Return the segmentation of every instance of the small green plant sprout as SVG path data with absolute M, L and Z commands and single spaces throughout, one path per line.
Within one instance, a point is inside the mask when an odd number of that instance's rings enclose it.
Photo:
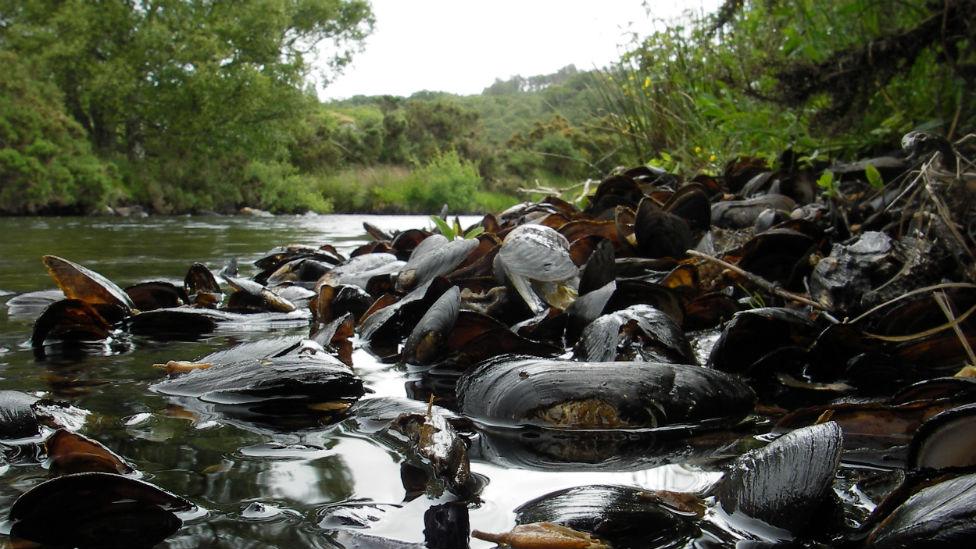
M 868 163 L 865 167 L 865 175 L 869 184 L 875 189 L 882 189 L 884 186 L 884 181 L 879 171 L 872 164 Z
M 834 173 L 826 169 L 816 182 L 817 186 L 823 190 L 823 195 L 829 198 L 837 198 L 839 195 L 838 185 L 835 179 Z
M 484 227 L 480 225 L 476 225 L 464 233 L 459 220 L 456 216 L 452 225 L 445 219 L 438 215 L 431 215 L 430 218 L 440 233 L 449 240 L 454 240 L 459 238 L 470 239 L 474 238 L 484 232 Z

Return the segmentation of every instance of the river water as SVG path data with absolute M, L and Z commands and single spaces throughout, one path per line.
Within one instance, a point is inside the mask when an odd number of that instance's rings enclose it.
M 187 410 L 170 398 L 147 390 L 161 375 L 151 364 L 193 359 L 240 342 L 281 335 L 308 333 L 304 326 L 280 330 L 227 332 L 194 342 L 156 341 L 132 335 L 83 352 L 51 347 L 42 355 L 29 348 L 32 318 L 10 318 L 3 303 L 19 293 L 54 288 L 39 258 L 45 254 L 62 256 L 95 270 L 122 286 L 146 280 L 181 281 L 190 264 L 199 260 L 215 270 L 236 257 L 245 276 L 255 272 L 250 263 L 278 244 L 332 244 L 345 254 L 369 239 L 362 227 L 363 220 L 388 230 L 430 226 L 425 216 L 388 216 L 335 215 L 262 218 L 224 217 L 76 218 L 0 218 L 0 389 L 14 389 L 66 402 L 89 412 L 79 432 L 101 442 L 131 463 L 146 480 L 192 501 L 201 511 L 184 517 L 184 526 L 158 547 L 335 547 L 329 516 L 336 507 L 378 503 L 370 533 L 402 541 L 423 542 L 424 512 L 433 505 L 451 500 L 450 495 L 424 495 L 406 502 L 401 472 L 402 455 L 391 446 L 341 424 L 313 430 L 282 432 L 250 425 L 198 410 Z M 514 524 L 512 509 L 529 500 L 557 489 L 588 484 L 617 484 L 678 491 L 703 490 L 720 475 L 695 464 L 634 461 L 602 467 L 567 464 L 550 468 L 483 456 L 474 458 L 471 469 L 488 480 L 479 500 L 467 506 L 472 530 L 505 531 Z M 51 476 L 43 465 L 22 456 L 0 473 L 0 535 L 10 531 L 6 516 L 15 497 Z M 362 349 L 354 353 L 354 369 L 373 392 L 366 397 L 406 397 L 410 374 L 396 366 L 381 364 Z M 472 539 L 471 547 L 494 546 Z

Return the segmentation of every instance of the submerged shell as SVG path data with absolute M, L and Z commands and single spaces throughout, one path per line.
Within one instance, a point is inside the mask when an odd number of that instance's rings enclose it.
M 462 375 L 457 386 L 459 408 L 464 415 L 492 422 L 512 424 L 530 424 L 570 429 L 681 426 L 696 426 L 737 421 L 753 410 L 754 395 L 750 388 L 727 374 L 695 366 L 651 363 L 614 362 L 594 363 L 502 357 L 481 363 L 474 371 Z
M 63 476 L 41 483 L 19 497 L 10 509 L 11 535 L 45 544 L 86 548 L 148 548 L 158 543 L 176 531 L 183 523 L 173 512 L 188 511 L 194 507 L 190 502 L 148 483 L 119 475 L 107 473 L 83 473 Z
M 31 339 L 32 346 L 40 348 L 47 339 L 58 339 L 66 341 L 99 341 L 108 338 L 111 332 L 111 325 L 94 306 L 76 299 L 65 299 L 54 303 L 46 308 L 35 322 Z
M 843 435 L 840 427 L 833 421 L 792 431 L 763 448 L 746 453 L 738 458 L 719 489 L 719 501 L 726 512 L 733 515 L 739 513 L 794 532 L 811 524 L 810 518 L 830 489 L 843 451 Z
M 30 437 L 39 434 L 39 424 L 32 405 L 39 400 L 37 397 L 17 391 L 7 390 L 0 390 L 0 439 L 14 439 Z
M 126 314 L 136 307 L 127 294 L 118 286 L 103 276 L 80 265 L 56 256 L 46 255 L 42 259 L 50 275 L 64 293 L 67 298 L 80 300 L 92 306 L 103 305 L 118 307 Z
M 154 384 L 150 389 L 168 395 L 197 397 L 206 402 L 234 405 L 279 401 L 283 403 L 304 404 L 340 399 L 356 399 L 364 393 L 362 381 L 351 372 L 348 367 L 336 360 L 328 361 L 322 359 L 320 355 L 313 357 L 287 355 L 282 357 L 262 359 L 249 359 L 205 369 L 195 370 L 187 374 Z
M 523 504 L 515 509 L 517 524 L 548 522 L 562 525 L 578 531 L 588 532 L 610 542 L 613 547 L 642 547 L 671 546 L 675 541 L 695 535 L 697 530 L 690 521 L 658 503 L 651 492 L 632 487 L 601 485 L 588 485 L 561 490 L 547 494 Z

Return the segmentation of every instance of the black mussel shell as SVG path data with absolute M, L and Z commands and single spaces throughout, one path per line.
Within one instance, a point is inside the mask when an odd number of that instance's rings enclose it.
M 913 468 L 924 469 L 946 469 L 972 467 L 976 465 L 976 404 L 968 404 L 941 412 L 927 420 L 914 434 L 909 450 L 908 465 Z
M 40 348 L 47 339 L 59 339 L 65 341 L 99 341 L 108 338 L 111 332 L 111 326 L 104 316 L 107 305 L 94 306 L 76 299 L 65 299 L 49 305 L 35 322 L 31 339 L 32 346 Z
M 31 437 L 39 434 L 39 424 L 32 405 L 39 400 L 37 397 L 17 391 L 7 390 L 0 390 L 0 439 L 15 439 Z
M 697 534 L 698 530 L 688 518 L 680 516 L 655 501 L 649 492 L 633 487 L 598 485 L 589 485 L 560 490 L 529 501 L 515 509 L 517 524 L 548 522 L 559 524 L 576 530 L 590 533 L 611 543 L 614 548 L 670 546 L 681 539 L 689 540 Z
M 353 257 L 345 263 L 334 268 L 328 272 L 319 280 L 318 285 L 326 284 L 334 286 L 345 284 L 351 284 L 365 289 L 367 284 L 373 276 L 396 273 L 406 264 L 402 261 L 398 260 L 396 256 L 388 253 L 370 253 Z
M 727 374 L 695 366 L 667 364 L 619 362 L 591 363 L 511 357 L 501 357 L 482 363 L 459 379 L 457 389 L 459 409 L 464 415 L 492 423 L 552 427 L 569 429 L 606 428 L 639 428 L 673 426 L 688 427 L 735 423 L 753 410 L 755 396 L 749 387 Z
M 597 318 L 584 329 L 577 347 L 578 358 L 585 361 L 603 362 L 617 360 L 645 360 L 653 362 L 694 363 L 695 360 L 688 341 L 678 325 L 668 316 L 649 305 L 635 305 L 625 309 Z
M 821 506 L 832 485 L 843 448 L 843 435 L 840 427 L 833 421 L 792 431 L 763 448 L 751 451 L 739 457 L 720 486 L 718 498 L 722 508 L 734 518 L 738 513 L 793 532 L 798 532 L 812 524 L 811 517 Z
M 868 546 L 880 549 L 895 549 L 957 547 L 969 546 L 976 532 L 976 474 L 968 474 L 923 488 L 911 496 L 878 525 L 868 539 Z
M 786 229 L 771 229 L 755 236 L 743 246 L 738 266 L 743 269 L 771 281 L 778 282 L 791 289 L 802 290 L 802 280 L 810 271 L 808 257 L 815 249 L 816 242 L 806 234 Z
M 348 367 L 337 360 L 320 353 L 314 356 L 287 355 L 273 358 L 249 359 L 193 371 L 152 385 L 151 390 L 168 395 L 197 397 L 204 401 L 221 404 L 246 406 L 253 403 L 279 402 L 283 405 L 293 405 L 298 409 L 323 402 L 344 400 L 354 401 L 364 394 L 362 380 L 355 376 Z
M 189 299 L 184 289 L 169 282 L 161 281 L 141 283 L 127 287 L 123 290 L 132 300 L 137 310 L 144 311 L 165 308 L 177 307 L 189 303 Z
M 664 204 L 663 209 L 685 220 L 693 233 L 699 235 L 709 229 L 711 224 L 711 206 L 706 189 L 700 183 L 688 183 L 675 192 L 668 201 Z
M 613 175 L 601 181 L 593 196 L 589 198 L 588 205 L 584 213 L 595 218 L 605 218 L 609 211 L 611 215 L 616 206 L 623 205 L 633 208 L 643 198 L 643 193 L 639 185 L 630 177 L 623 175 Z
M 460 309 L 460 290 L 455 285 L 441 295 L 421 318 L 411 332 L 406 341 L 402 353 L 402 360 L 408 363 L 422 365 L 429 364 L 439 359 L 445 350 L 445 341 L 456 323 Z
M 786 346 L 799 347 L 805 349 L 814 342 L 819 332 L 815 324 L 801 313 L 786 308 L 759 308 L 736 313 L 733 318 L 725 327 L 720 338 L 714 346 L 709 358 L 709 364 L 715 368 L 722 371 L 748 374 L 753 365 L 765 356 Z
M 456 369 L 465 369 L 484 360 L 504 354 L 515 354 L 545 357 L 555 356 L 563 352 L 562 348 L 523 337 L 495 319 L 484 314 L 463 310 L 459 314 L 453 330 L 445 341 L 445 345 L 450 353 L 449 364 Z
M 41 483 L 19 497 L 10 509 L 11 535 L 49 545 L 88 548 L 148 548 L 158 543 L 179 529 L 183 522 L 173 513 L 191 510 L 194 506 L 184 499 L 145 482 L 110 473 L 83 473 L 63 476 Z
M 423 242 L 431 236 L 443 236 L 441 235 L 434 235 L 426 230 L 414 229 L 408 229 L 408 230 L 398 233 L 391 242 L 392 247 L 397 258 L 404 261 L 407 261 L 416 248 L 420 247 Z
M 713 224 L 718 227 L 732 229 L 738 229 L 750 227 L 754 225 L 758 216 L 764 211 L 769 209 L 788 212 L 792 211 L 796 205 L 792 199 L 783 195 L 771 194 L 761 196 L 744 200 L 724 201 L 713 204 L 711 208 L 711 219 Z
M 614 281 L 616 276 L 615 267 L 615 256 L 612 242 L 606 239 L 600 239 L 580 270 L 580 280 L 578 292 L 581 296 L 598 289 Z
M 664 210 L 658 206 L 649 198 L 644 198 L 638 207 L 634 225 L 638 251 L 642 257 L 657 258 L 665 257 L 680 258 L 686 255 L 685 251 L 695 246 L 695 242 L 691 230 L 687 221 L 680 217 Z
M 212 271 L 204 265 L 200 263 L 195 263 L 190 266 L 184 278 L 184 289 L 191 303 L 196 306 L 214 308 L 218 305 L 222 298 L 222 291 Z
M 295 305 L 261 284 L 251 280 L 224 275 L 223 279 L 237 291 L 231 298 L 242 294 L 253 299 L 246 302 L 258 305 L 257 312 L 263 311 L 287 313 L 297 310 Z M 232 309 L 232 303 L 228 303 L 228 307 Z
M 403 292 L 408 291 L 436 277 L 448 274 L 461 264 L 469 254 L 479 247 L 479 239 L 466 239 L 450 241 L 440 235 L 433 235 L 422 242 L 412 253 L 409 261 L 402 267 L 396 281 L 397 290 Z M 428 247 L 427 242 L 433 243 Z
M 766 160 L 758 157 L 736 157 L 727 163 L 724 170 L 723 178 L 728 189 L 734 193 L 738 193 L 746 184 L 750 180 L 759 174 L 770 169 L 770 167 Z

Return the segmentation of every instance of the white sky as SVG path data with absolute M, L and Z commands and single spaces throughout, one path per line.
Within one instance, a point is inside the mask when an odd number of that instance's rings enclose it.
M 620 45 L 628 43 L 632 32 L 647 35 L 656 19 L 672 19 L 687 9 L 714 9 L 719 0 L 647 0 L 649 14 L 640 0 L 371 0 L 376 21 L 373 33 L 365 42 L 365 48 L 333 83 L 320 92 L 321 99 L 346 98 L 355 95 L 408 95 L 421 90 L 444 91 L 461 94 L 478 94 L 498 78 L 506 79 L 517 74 L 524 76 L 551 73 L 568 64 L 575 64 L 580 71 L 604 66 L 621 55 Z

